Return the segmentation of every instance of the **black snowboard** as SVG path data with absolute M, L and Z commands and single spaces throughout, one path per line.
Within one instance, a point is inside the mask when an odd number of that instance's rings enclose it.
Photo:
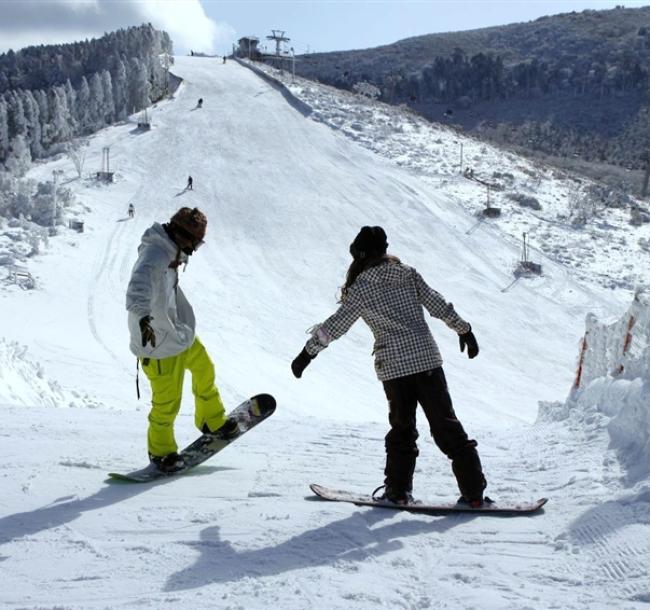
M 502 501 L 484 504 L 483 506 L 476 508 L 454 502 L 428 503 L 417 502 L 405 505 L 396 504 L 386 501 L 374 500 L 371 495 L 358 494 L 351 492 L 331 489 L 312 483 L 309 488 L 318 496 L 326 500 L 351 503 L 360 506 L 379 507 L 418 513 L 451 513 L 460 512 L 483 513 L 529 514 L 535 512 L 545 505 L 548 499 L 544 498 L 535 501 L 513 502 L 506 502 Z
M 140 483 L 147 482 L 184 473 L 205 461 L 220 451 L 270 416 L 276 409 L 276 400 L 270 394 L 259 394 L 248 399 L 227 415 L 236 419 L 238 423 L 239 432 L 227 439 L 220 439 L 208 434 L 203 434 L 180 452 L 184 462 L 184 467 L 172 472 L 164 472 L 158 469 L 154 464 L 150 463 L 147 467 L 124 474 L 120 473 L 109 473 L 109 477 L 120 480 Z

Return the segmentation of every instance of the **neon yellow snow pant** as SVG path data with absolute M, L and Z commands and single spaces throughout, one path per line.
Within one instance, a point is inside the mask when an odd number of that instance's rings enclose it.
M 215 384 L 215 372 L 214 365 L 203 345 L 197 337 L 188 349 L 175 356 L 162 359 L 141 359 L 142 368 L 150 382 L 152 391 L 152 408 L 149 414 L 148 443 L 148 452 L 154 456 L 163 456 L 179 450 L 174 435 L 174 421 L 180 410 L 185 370 L 189 370 L 192 375 L 192 390 L 195 401 L 195 425 L 200 430 L 206 423 L 210 430 L 216 430 L 222 426 L 226 418 L 224 407 L 218 390 Z

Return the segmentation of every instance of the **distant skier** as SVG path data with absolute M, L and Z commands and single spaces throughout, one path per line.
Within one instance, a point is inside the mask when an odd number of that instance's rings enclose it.
M 135 211 L 133 203 L 130 203 L 128 207 L 128 214 L 129 218 L 133 218 L 134 216 Z
M 225 55 L 223 57 L 223 64 L 226 64 L 226 59 L 227 59 Z
M 329 318 L 312 329 L 312 336 L 290 366 L 298 379 L 312 359 L 332 342 L 345 334 L 360 316 L 371 329 L 375 339 L 374 349 L 376 374 L 383 384 L 388 401 L 390 430 L 385 438 L 386 459 L 385 485 L 375 490 L 373 496 L 384 487 L 384 493 L 378 498 L 403 505 L 411 502 L 413 477 L 418 450 L 417 445 L 416 411 L 418 402 L 422 407 L 435 443 L 452 461 L 452 468 L 462 495 L 460 501 L 477 508 L 483 504 L 483 492 L 487 484 L 483 474 L 476 441 L 470 440 L 455 414 L 442 367 L 442 358 L 424 317 L 422 307 L 426 308 L 432 316 L 440 319 L 459 335 L 461 353 L 467 347 L 469 358 L 473 358 L 480 352 L 469 323 L 461 318 L 443 296 L 428 286 L 416 270 L 401 263 L 396 257 L 386 254 L 388 243 L 383 228 L 364 226 L 349 247 L 353 258 L 342 291 L 339 309 Z
M 188 178 L 186 188 L 186 190 L 193 190 L 193 179 L 191 175 Z
M 199 98 L 198 102 L 197 103 L 197 108 L 202 108 L 203 102 L 203 98 Z
M 154 223 L 143 235 L 126 294 L 131 351 L 136 355 L 151 385 L 152 395 L 152 407 L 149 414 L 148 443 L 149 458 L 160 470 L 173 471 L 183 466 L 174 435 L 174 421 L 180 409 L 185 369 L 192 373 L 192 390 L 195 401 L 195 425 L 203 432 L 226 438 L 237 432 L 237 421 L 227 419 L 222 401 L 215 383 L 215 367 L 195 332 L 195 318 L 192 308 L 178 284 L 178 266 L 188 263 L 189 257 L 203 244 L 208 220 L 200 210 L 183 207 L 165 224 Z

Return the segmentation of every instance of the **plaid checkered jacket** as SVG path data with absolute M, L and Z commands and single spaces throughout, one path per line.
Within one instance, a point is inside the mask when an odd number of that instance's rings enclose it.
M 443 361 L 440 352 L 427 324 L 423 311 L 423 305 L 433 317 L 440 319 L 459 334 L 467 333 L 471 326 L 457 314 L 452 303 L 446 302 L 443 296 L 428 286 L 421 276 L 415 269 L 396 262 L 384 262 L 361 273 L 351 287 L 338 310 L 326 320 L 311 329 L 312 336 L 306 343 L 306 351 L 313 356 L 319 353 L 333 340 L 340 338 L 361 317 L 371 329 L 375 338 L 374 350 L 376 374 L 380 380 L 384 381 L 440 367 Z

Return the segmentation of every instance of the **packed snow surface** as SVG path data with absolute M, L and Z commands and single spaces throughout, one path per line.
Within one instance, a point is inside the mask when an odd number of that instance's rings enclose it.
M 579 283 L 573 268 L 545 258 L 543 276 L 513 281 L 512 268 L 520 255 L 519 244 L 494 223 L 480 223 L 460 199 L 431 180 L 359 144 L 315 116 L 297 110 L 277 89 L 243 66 L 206 58 L 178 58 L 174 69 L 185 81 L 174 98 L 152 109 L 153 129 L 139 132 L 132 123 L 111 127 L 90 138 L 86 169 L 99 170 L 103 147 L 109 147 L 115 184 L 77 178 L 71 162 L 63 157 L 35 167 L 29 177 L 44 180 L 60 169 L 86 211 L 83 234 L 60 227 L 44 252 L 26 261 L 36 288 L 5 281 L 0 290 L 0 403 L 3 413 L 0 514 L 0 606 L 8 608 L 338 608 L 641 608 L 649 602 L 650 488 L 646 473 L 629 471 L 630 449 L 608 445 L 611 416 L 592 402 L 572 409 L 569 396 L 587 312 L 602 318 L 622 315 L 632 294 L 603 289 L 604 268 L 594 272 L 594 282 Z M 367 493 L 382 482 L 387 407 L 372 365 L 370 332 L 360 323 L 315 359 L 300 381 L 293 378 L 288 365 L 306 341 L 305 329 L 333 313 L 349 259 L 348 246 L 362 225 L 383 225 L 393 253 L 415 268 L 472 324 L 482 351 L 474 361 L 459 352 L 457 336 L 437 320 L 430 323 L 445 358 L 445 369 L 459 419 L 479 445 L 491 496 L 504 500 L 551 498 L 545 510 L 532 517 L 510 518 L 466 515 L 422 516 L 313 500 L 307 484 L 312 482 Z M 198 333 L 216 362 L 219 388 L 229 408 L 256 392 L 271 392 L 279 403 L 274 416 L 191 474 L 150 485 L 109 484 L 105 473 L 144 466 L 149 387 L 141 375 L 142 400 L 135 399 L 135 358 L 129 354 L 124 295 L 140 236 L 155 221 L 165 221 L 180 205 L 199 206 L 209 217 L 207 242 L 180 276 L 198 318 Z M 457 495 L 447 459 L 436 449 L 420 419 L 420 452 L 414 490 L 418 498 L 450 500 Z M 196 437 L 189 395 L 175 427 L 182 445 Z M 127 219 L 128 203 L 135 203 L 135 219 Z M 183 190 L 190 174 L 195 190 Z M 549 179 L 545 188 L 566 188 Z

